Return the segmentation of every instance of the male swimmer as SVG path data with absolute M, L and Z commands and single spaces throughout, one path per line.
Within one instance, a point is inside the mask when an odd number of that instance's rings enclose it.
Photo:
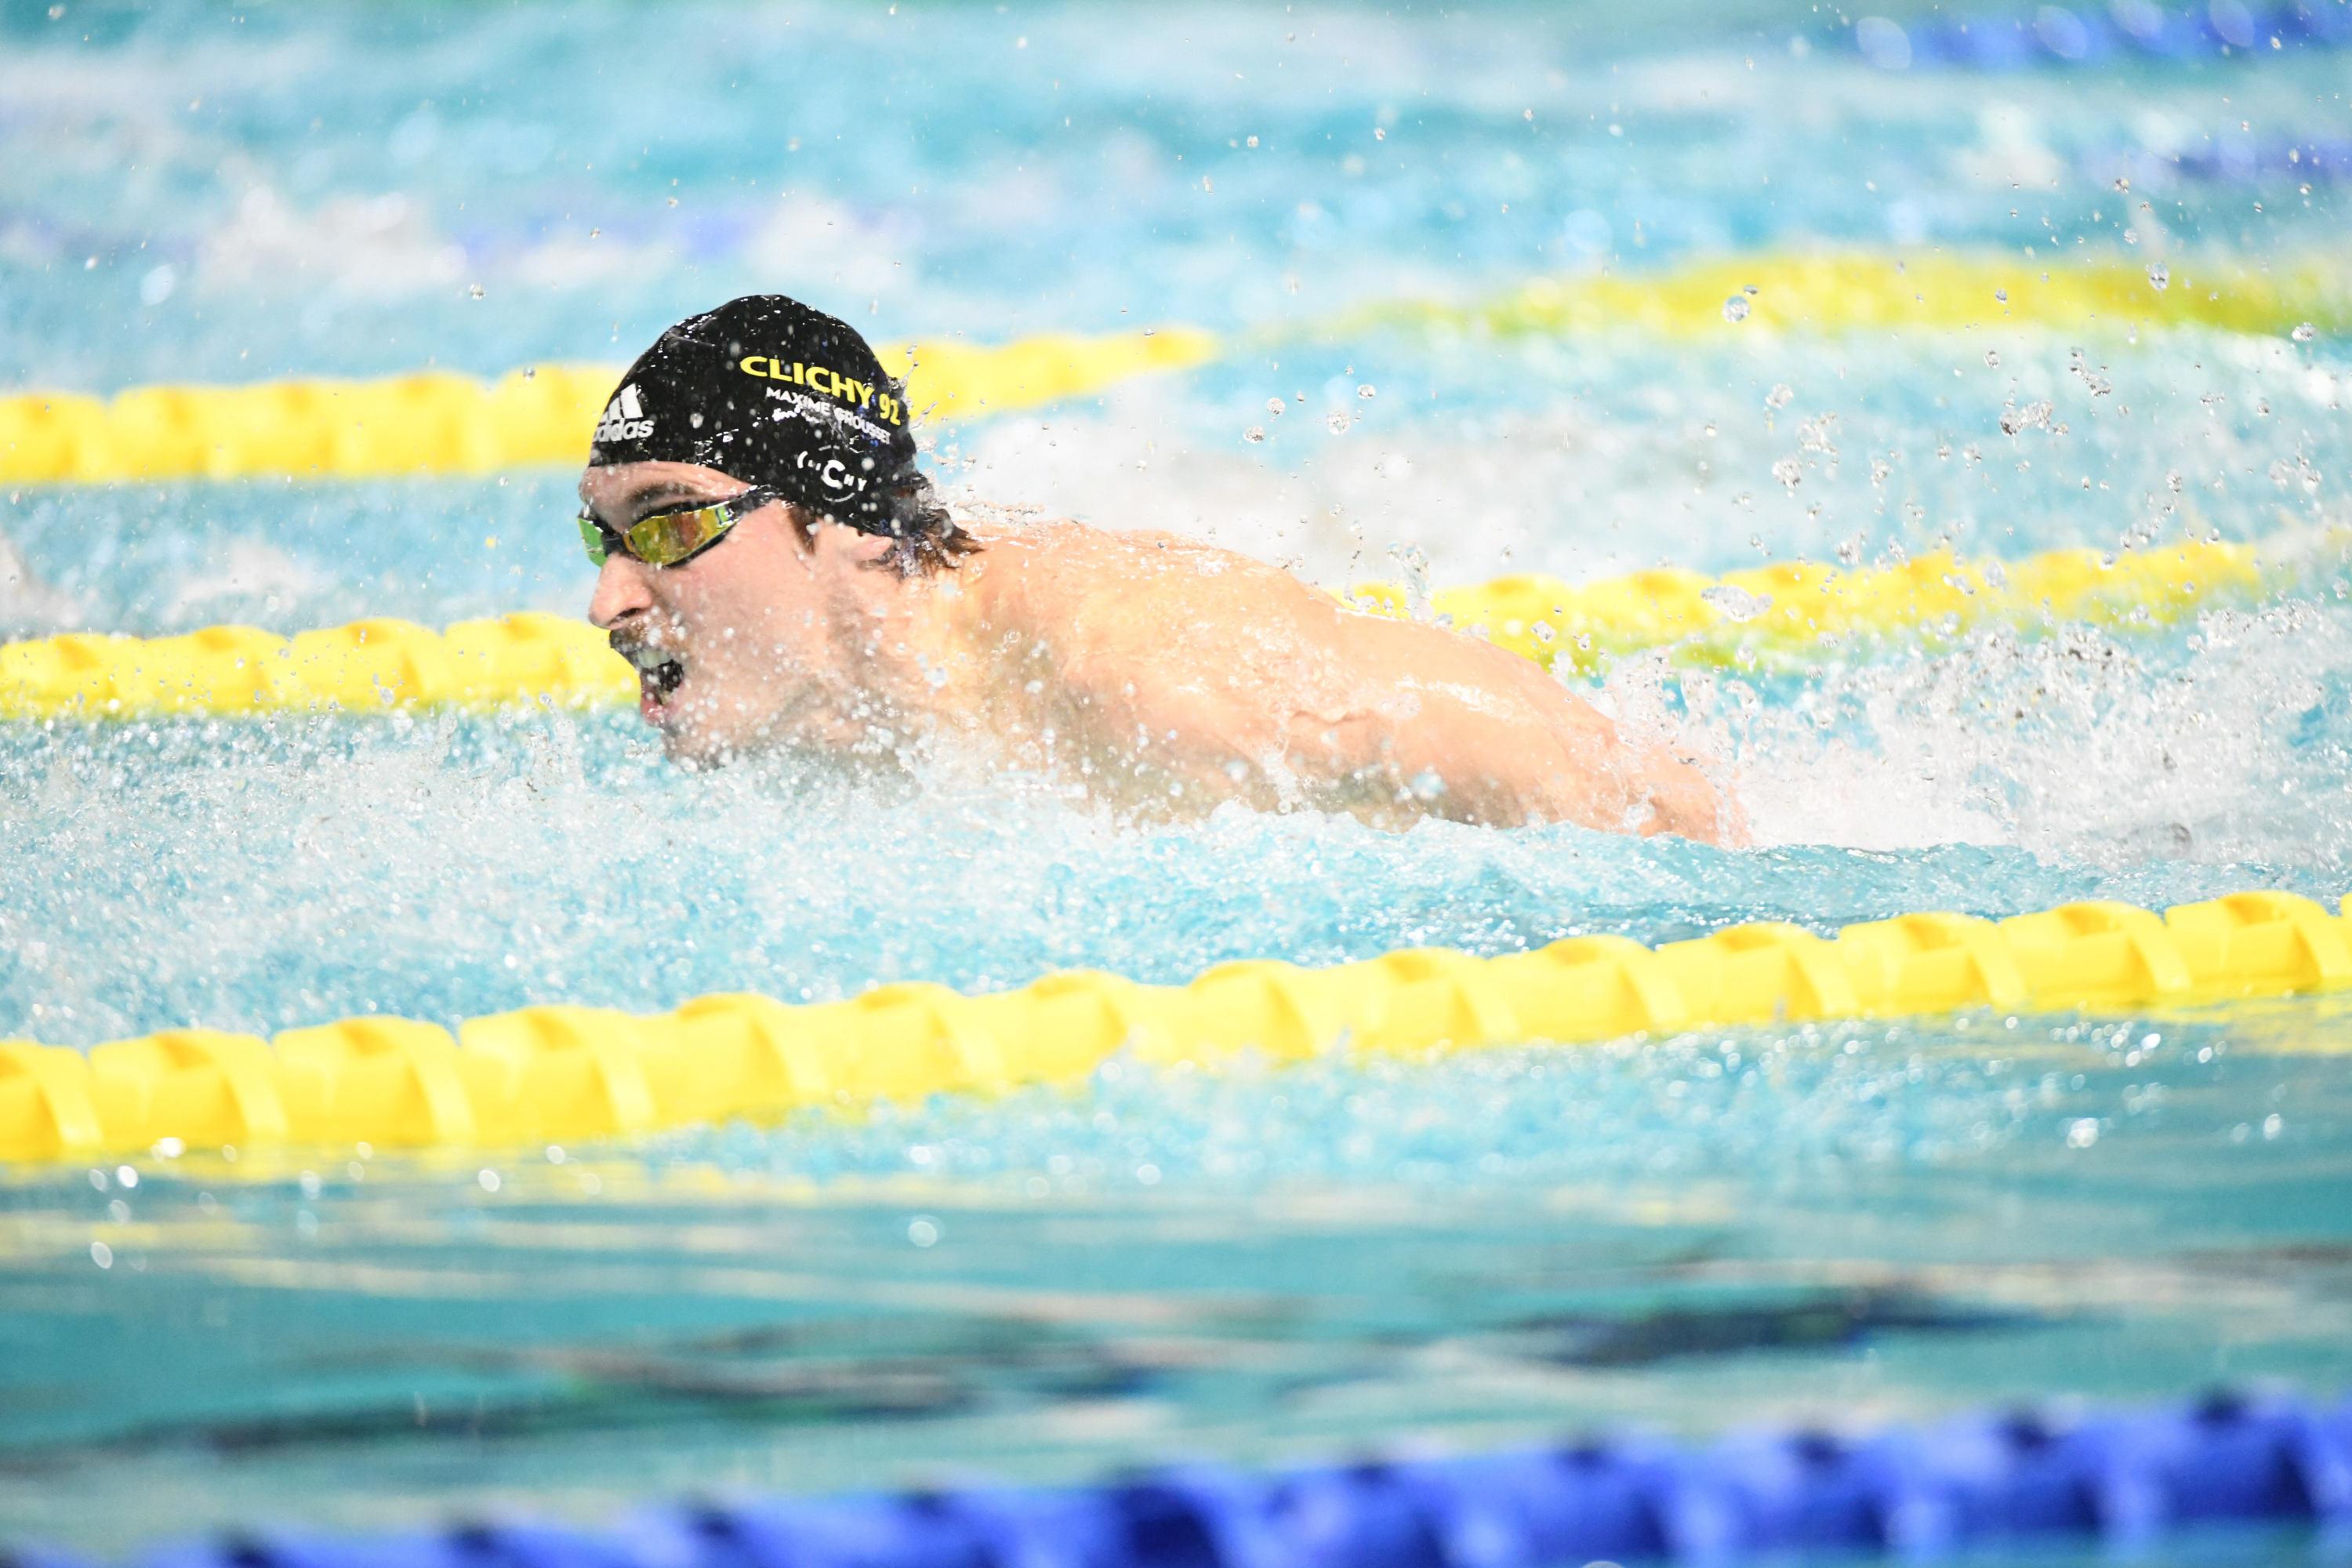
M 1106 531 L 1067 521 L 1018 527 L 959 523 L 921 475 L 903 393 L 849 325 L 779 295 L 741 298 L 670 328 L 625 374 L 598 426 L 581 488 L 583 534 L 601 570 L 588 616 L 639 670 L 642 713 L 677 760 L 704 764 L 769 748 L 880 758 L 955 750 L 1071 784 L 1121 810 L 1193 815 L 1233 798 L 1257 808 L 1343 811 L 1377 825 L 1402 826 L 1428 815 L 1498 826 L 1547 822 L 1719 841 L 1742 833 L 1738 812 L 1698 771 L 1659 745 L 1637 745 L 1531 661 L 1454 630 L 1359 612 L 1265 563 L 1165 533 Z

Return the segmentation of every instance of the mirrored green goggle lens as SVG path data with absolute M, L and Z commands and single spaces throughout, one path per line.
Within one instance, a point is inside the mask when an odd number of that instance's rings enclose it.
M 674 564 L 716 540 L 734 521 L 731 510 L 722 504 L 659 513 L 642 519 L 624 533 L 631 553 L 643 562 L 658 566 Z
M 616 535 L 626 553 L 640 562 L 657 566 L 674 565 L 714 542 L 735 522 L 733 510 L 724 503 L 658 513 L 643 519 Z M 601 567 L 610 552 L 612 538 L 593 518 L 583 517 L 580 521 L 583 540 L 592 562 Z

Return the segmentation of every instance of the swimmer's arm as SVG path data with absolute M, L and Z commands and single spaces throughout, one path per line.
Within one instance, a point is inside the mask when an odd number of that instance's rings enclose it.
M 1087 653 L 1064 668 L 1108 763 L 1122 772 L 1150 772 L 1203 801 L 1239 795 L 1260 806 L 1305 803 L 1349 811 L 1400 804 L 1433 775 L 1444 791 L 1425 805 L 1455 819 L 1508 826 L 1539 819 L 1739 842 L 1745 826 L 1702 773 L 1659 747 L 1634 753 L 1609 720 L 1527 659 L 1462 634 L 1352 613 L 1285 573 L 1246 558 L 1187 545 L 1185 553 L 1217 558 L 1213 576 L 1187 570 L 1120 572 L 1115 594 L 1091 582 Z M 1298 710 L 1299 676 L 1311 664 L 1328 677 L 1305 682 L 1329 700 L 1319 710 Z
M 1521 686 L 1555 734 L 1561 735 L 1573 761 L 1587 775 L 1586 786 L 1612 800 L 1622 828 L 1630 817 L 1633 830 L 1643 836 L 1674 835 L 1708 843 L 1741 845 L 1747 841 L 1747 825 L 1736 799 L 1694 763 L 1664 744 L 1630 742 L 1618 724 L 1550 675 L 1513 654 L 1495 650 L 1519 668 Z
M 1434 771 L 1454 797 L 1444 813 L 1461 819 L 1506 826 L 1532 821 L 1569 822 L 1615 831 L 1677 835 L 1706 842 L 1744 842 L 1746 827 L 1735 804 L 1699 770 L 1662 745 L 1634 745 L 1612 720 L 1532 662 L 1483 641 L 1430 627 L 1384 623 L 1364 628 L 1371 637 L 1391 643 L 1412 642 L 1412 668 L 1438 678 L 1421 682 L 1430 693 L 1418 723 L 1403 728 L 1400 755 L 1409 769 Z

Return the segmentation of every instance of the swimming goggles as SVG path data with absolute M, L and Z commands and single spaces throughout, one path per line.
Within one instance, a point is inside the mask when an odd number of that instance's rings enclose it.
M 777 491 L 756 486 L 727 500 L 687 505 L 649 513 L 621 531 L 612 530 L 584 506 L 577 519 L 590 561 L 600 568 L 612 554 L 618 553 L 656 567 L 678 566 L 722 539 L 744 515 L 780 497 Z

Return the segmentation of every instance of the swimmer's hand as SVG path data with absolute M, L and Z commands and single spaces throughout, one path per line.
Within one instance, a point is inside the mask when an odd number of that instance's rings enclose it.
M 1675 755 L 1669 748 L 1660 745 L 1650 748 L 1641 758 L 1646 776 L 1649 818 L 1638 830 L 1645 836 L 1669 834 L 1730 847 L 1745 847 L 1749 842 L 1748 824 L 1738 800 L 1728 789 L 1721 788 L 1693 763 Z

